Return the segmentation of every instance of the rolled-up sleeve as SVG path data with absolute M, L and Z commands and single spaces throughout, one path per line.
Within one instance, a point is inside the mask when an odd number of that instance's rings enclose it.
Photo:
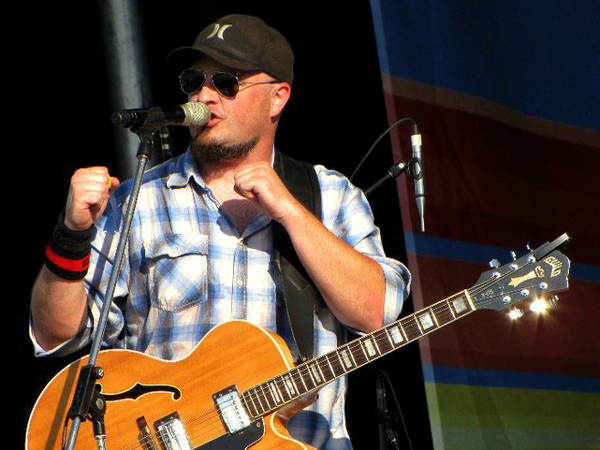
M 411 281 L 411 274 L 405 265 L 394 259 L 386 256 L 383 246 L 379 229 L 375 224 L 372 210 L 362 190 L 352 185 L 348 179 L 336 171 L 326 169 L 322 166 L 316 166 L 318 176 L 321 189 L 322 207 L 322 220 L 325 226 L 338 237 L 350 245 L 356 250 L 376 261 L 382 268 L 385 280 L 384 324 L 387 324 L 397 319 L 401 312 L 404 301 L 409 296 Z

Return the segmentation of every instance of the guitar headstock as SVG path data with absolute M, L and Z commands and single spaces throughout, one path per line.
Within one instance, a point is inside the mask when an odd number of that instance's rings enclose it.
M 475 285 L 469 289 L 469 293 L 477 309 L 490 309 L 500 311 L 511 308 L 524 301 L 545 298 L 551 301 L 556 298 L 554 294 L 567 290 L 570 261 L 561 251 L 562 247 L 571 239 L 566 233 L 550 243 L 546 243 L 534 250 L 530 249 L 528 253 L 519 258 L 514 257 L 514 261 L 501 266 L 495 263 L 490 263 L 493 268 L 483 273 Z

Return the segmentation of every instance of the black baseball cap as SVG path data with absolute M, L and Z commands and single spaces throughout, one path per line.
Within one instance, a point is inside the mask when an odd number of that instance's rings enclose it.
M 234 69 L 266 72 L 278 80 L 292 83 L 294 58 L 292 50 L 286 38 L 277 30 L 269 26 L 262 19 L 252 16 L 235 14 L 225 16 L 203 29 L 197 37 L 193 45 L 177 48 L 168 55 L 167 62 L 180 68 L 188 67 L 203 54 L 208 56 L 220 63 Z

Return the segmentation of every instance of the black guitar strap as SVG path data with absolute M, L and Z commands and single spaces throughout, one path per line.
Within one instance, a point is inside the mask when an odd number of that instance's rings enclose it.
M 283 227 L 277 222 L 273 221 L 273 234 L 275 253 L 275 263 L 282 278 L 284 297 L 288 318 L 294 339 L 298 348 L 300 359 L 304 361 L 313 357 L 314 324 L 314 313 L 316 308 L 325 303 L 301 263 L 293 247 L 291 240 Z M 276 151 L 274 165 L 275 170 L 291 193 L 310 211 L 321 220 L 321 198 L 320 187 L 314 167 L 310 164 L 298 161 Z

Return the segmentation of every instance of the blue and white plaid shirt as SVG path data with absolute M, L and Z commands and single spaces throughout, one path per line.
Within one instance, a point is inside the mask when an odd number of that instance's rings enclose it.
M 105 336 L 105 346 L 132 349 L 166 360 L 180 359 L 188 355 L 211 328 L 225 321 L 243 319 L 274 331 L 283 336 L 293 353 L 294 346 L 281 297 L 281 285 L 278 272 L 274 269 L 271 218 L 260 213 L 241 234 L 205 184 L 189 151 L 147 172 L 141 189 L 121 274 L 117 285 Z M 322 196 L 323 224 L 338 237 L 359 251 L 380 263 L 386 279 L 385 322 L 389 323 L 398 317 L 410 286 L 410 274 L 404 265 L 384 256 L 378 228 L 374 225 L 371 210 L 362 192 L 339 173 L 316 165 Z M 112 196 L 104 216 L 97 222 L 90 268 L 85 282 L 90 301 L 90 316 L 87 327 L 77 338 L 50 352 L 44 352 L 36 345 L 38 355 L 68 353 L 88 343 L 93 329 L 93 323 L 98 320 L 112 265 L 111 255 L 115 254 L 124 206 L 132 184 L 126 181 Z M 347 380 L 343 377 L 320 389 L 317 402 L 293 416 L 288 425 L 289 432 L 299 440 L 321 449 L 352 449 L 345 424 L 344 406 Z M 332 350 L 346 342 L 346 328 L 337 321 L 327 307 L 316 313 L 314 349 L 317 356 Z

